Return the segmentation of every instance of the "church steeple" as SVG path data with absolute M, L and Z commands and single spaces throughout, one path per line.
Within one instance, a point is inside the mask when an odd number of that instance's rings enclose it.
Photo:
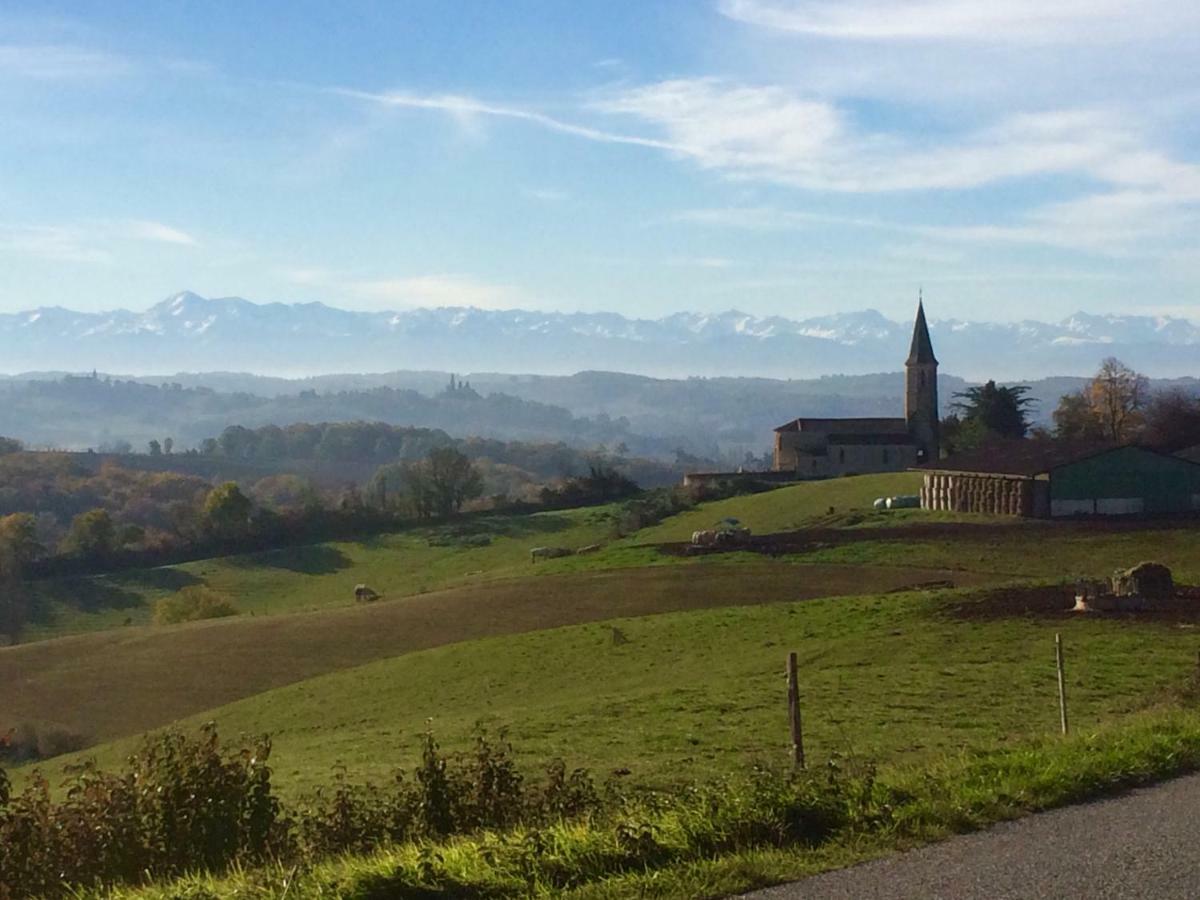
M 937 377 L 938 363 L 934 353 L 923 307 L 923 297 L 920 293 L 909 356 L 906 363 L 905 415 L 910 432 L 917 446 L 919 463 L 938 460 L 940 452 L 940 431 Z
M 938 362 L 934 355 L 923 306 L 923 297 L 919 292 L 919 302 L 907 365 L 930 364 L 936 366 Z

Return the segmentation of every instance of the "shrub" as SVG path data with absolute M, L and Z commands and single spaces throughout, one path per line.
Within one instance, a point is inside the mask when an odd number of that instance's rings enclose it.
M 181 589 L 172 596 L 158 600 L 155 605 L 154 620 L 156 624 L 163 625 L 238 615 L 237 607 L 224 595 L 205 586 L 193 585 Z
M 83 736 L 65 727 L 50 723 L 35 723 L 26 721 L 20 723 L 4 734 L 0 734 L 0 760 L 16 762 L 44 759 L 82 749 L 88 742 Z
M 271 790 L 270 741 L 266 737 L 243 749 L 227 753 L 222 747 L 211 724 L 194 740 L 172 732 L 146 742 L 119 774 L 102 773 L 93 761 L 70 768 L 63 801 L 53 800 L 47 779 L 35 771 L 21 795 L 12 797 L 6 777 L 0 776 L 0 896 L 57 896 L 76 888 L 167 877 L 193 870 L 219 871 L 235 862 L 258 863 L 290 852 L 287 823 Z

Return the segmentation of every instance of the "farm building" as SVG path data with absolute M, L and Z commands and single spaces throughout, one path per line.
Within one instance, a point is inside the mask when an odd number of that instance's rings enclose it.
M 1148 515 L 1200 512 L 1200 463 L 1131 445 L 1084 445 L 1022 440 L 951 456 L 917 470 L 925 473 L 920 505 L 925 509 L 1002 514 L 1031 517 Z

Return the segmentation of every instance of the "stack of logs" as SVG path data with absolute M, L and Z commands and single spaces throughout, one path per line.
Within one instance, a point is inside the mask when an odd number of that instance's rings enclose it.
M 921 490 L 921 506 L 925 509 L 1021 516 L 1033 516 L 1033 484 L 1030 480 L 966 473 L 929 473 L 924 476 L 924 484 Z

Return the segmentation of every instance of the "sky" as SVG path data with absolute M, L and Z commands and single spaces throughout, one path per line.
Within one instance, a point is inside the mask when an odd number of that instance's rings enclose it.
M 455 306 L 610 311 L 638 317 L 730 309 L 794 317 L 872 308 L 907 318 L 920 287 L 933 318 L 1054 320 L 1078 310 L 1200 317 L 1200 5 L 1190 0 L 398 0 L 391 2 L 73 2 L 3 0 L 0 4 L 0 313 L 58 305 L 80 310 L 143 309 L 177 291 L 367 309 Z

